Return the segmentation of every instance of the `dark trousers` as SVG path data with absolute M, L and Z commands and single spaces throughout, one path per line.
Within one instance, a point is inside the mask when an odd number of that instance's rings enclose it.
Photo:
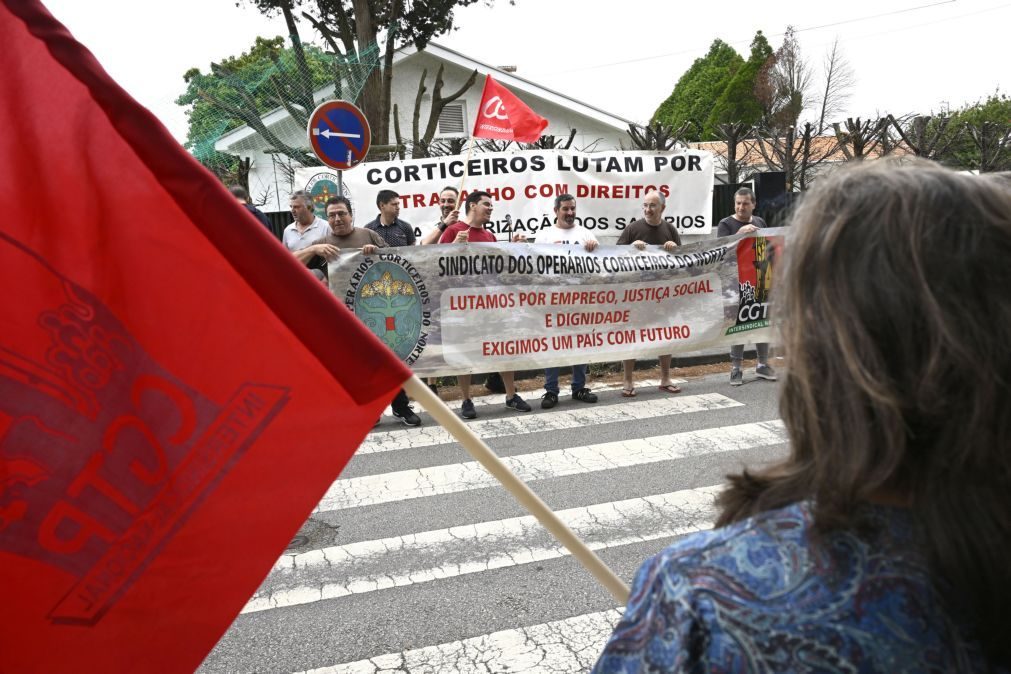
M 409 398 L 405 391 L 401 389 L 393 400 L 392 405 L 392 409 L 402 409 L 409 404 Z

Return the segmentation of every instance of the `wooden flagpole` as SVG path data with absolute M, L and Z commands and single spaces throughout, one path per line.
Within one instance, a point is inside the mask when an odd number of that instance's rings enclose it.
M 629 589 L 617 576 L 528 486 L 476 435 L 461 420 L 432 390 L 414 374 L 404 385 L 405 390 L 416 401 L 444 428 L 493 476 L 504 486 L 517 501 L 541 523 L 605 588 L 621 605 L 627 602 Z
M 464 170 L 461 178 L 461 182 L 459 187 L 458 194 L 462 196 L 465 181 L 469 174 L 468 167 L 472 154 L 474 142 L 474 137 L 470 136 L 468 139 L 468 148 L 464 164 Z M 458 209 L 462 204 L 458 203 Z M 459 196 L 458 197 L 459 202 Z

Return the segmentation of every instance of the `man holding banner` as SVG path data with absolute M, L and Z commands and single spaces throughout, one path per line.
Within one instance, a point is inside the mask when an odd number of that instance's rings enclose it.
M 643 203 L 644 218 L 631 223 L 622 233 L 616 243 L 618 245 L 631 245 L 640 250 L 644 250 L 647 245 L 659 245 L 670 254 L 682 243 L 676 228 L 661 217 L 666 205 L 665 196 L 658 190 L 652 190 L 645 195 Z M 673 394 L 681 392 L 681 388 L 672 382 L 670 376 L 671 355 L 660 355 L 659 361 L 661 376 L 659 390 Z M 636 397 L 633 377 L 635 360 L 623 360 L 624 382 L 622 396 L 627 397 Z
M 440 239 L 440 243 L 496 243 L 495 235 L 485 229 L 485 224 L 490 222 L 493 206 L 490 193 L 480 190 L 468 194 L 465 203 L 465 220 L 455 223 L 447 228 Z M 506 391 L 506 407 L 521 412 L 528 412 L 532 410 L 531 406 L 516 393 L 513 371 L 501 372 Z M 470 396 L 471 374 L 462 374 L 457 377 L 463 399 L 461 406 L 461 416 L 465 419 L 473 419 L 478 416 Z
M 536 243 L 572 245 L 582 245 L 588 253 L 597 248 L 598 243 L 593 234 L 580 225 L 575 223 L 576 204 L 575 197 L 570 194 L 563 194 L 556 197 L 554 206 L 555 222 L 552 227 L 542 231 L 537 236 Z M 572 377 L 571 386 L 573 398 L 586 403 L 597 403 L 598 396 L 585 387 L 587 365 L 575 363 L 572 367 Z M 560 367 L 553 367 L 545 369 L 545 392 L 540 403 L 541 409 L 551 409 L 557 405 L 559 389 L 558 379 Z
M 735 214 L 722 219 L 718 224 L 717 237 L 723 237 L 751 233 L 768 226 L 763 219 L 753 214 L 756 203 L 755 193 L 749 188 L 745 187 L 735 191 Z M 756 377 L 774 382 L 777 378 L 773 369 L 768 363 L 769 343 L 756 343 L 757 360 Z M 743 373 L 742 368 L 744 344 L 731 345 L 730 353 L 731 360 L 730 385 L 735 386 L 743 385 Z

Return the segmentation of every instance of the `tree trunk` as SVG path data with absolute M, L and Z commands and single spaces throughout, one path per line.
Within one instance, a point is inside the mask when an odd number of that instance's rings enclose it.
M 380 106 L 380 121 L 378 127 L 373 135 L 377 142 L 384 144 L 389 141 L 389 128 L 390 108 L 392 97 L 393 59 L 395 48 L 395 43 L 397 19 L 401 11 L 402 0 L 394 0 L 391 9 L 392 20 L 388 29 L 383 62 L 382 83 Z
M 786 142 L 783 154 L 783 168 L 785 176 L 786 190 L 787 194 L 793 192 L 795 176 L 795 159 L 794 150 L 796 135 L 795 127 L 791 126 L 787 129 Z
M 281 9 L 288 30 L 296 64 L 299 74 L 296 85 L 296 101 L 306 108 L 306 115 L 311 114 L 313 108 L 312 83 L 311 72 L 308 65 L 293 14 L 290 6 L 284 5 Z
M 378 50 L 377 35 L 372 19 L 370 4 L 368 0 L 353 0 L 353 7 L 355 18 L 356 37 L 358 48 L 359 62 L 364 64 L 370 60 Z M 380 69 L 374 67 L 370 72 L 363 88 L 358 98 L 358 102 L 372 129 L 381 129 L 383 125 L 382 118 L 382 75 Z

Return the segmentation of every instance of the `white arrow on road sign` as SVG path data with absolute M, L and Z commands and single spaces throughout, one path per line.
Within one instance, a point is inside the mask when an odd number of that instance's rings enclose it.
M 323 130 L 322 132 L 317 128 L 312 128 L 313 135 L 317 136 L 321 135 L 328 139 L 332 137 L 361 138 L 361 134 L 356 134 L 333 132 L 328 129 Z

